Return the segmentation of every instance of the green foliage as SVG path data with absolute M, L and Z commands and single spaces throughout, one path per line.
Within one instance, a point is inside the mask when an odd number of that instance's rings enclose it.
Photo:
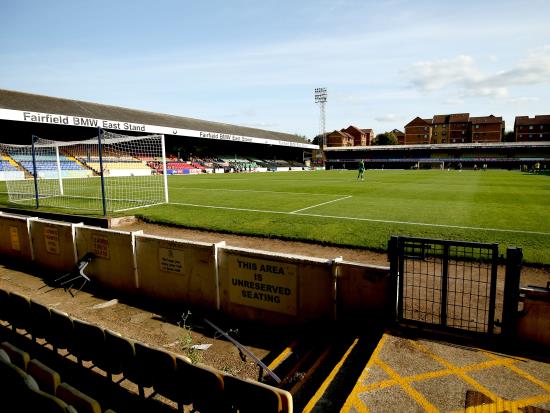
M 384 132 L 384 133 L 376 135 L 373 145 L 396 145 L 398 144 L 398 140 L 394 133 L 392 132 Z
M 507 131 L 504 135 L 502 141 L 505 142 L 514 142 L 516 141 L 515 132 L 513 131 Z
M 192 329 L 188 322 L 191 315 L 191 311 L 187 311 L 187 313 L 183 314 L 180 321 L 178 322 L 178 326 L 182 328 L 182 333 L 178 340 L 180 347 L 191 361 L 194 364 L 201 362 L 203 357 L 202 350 L 197 349 L 192 347 L 195 345 L 200 344 L 195 341 L 192 334 Z

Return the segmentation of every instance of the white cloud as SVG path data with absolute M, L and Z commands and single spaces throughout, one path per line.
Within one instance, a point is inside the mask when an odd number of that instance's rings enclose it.
M 481 78 L 481 74 L 475 66 L 473 57 L 461 55 L 453 59 L 444 59 L 414 63 L 410 69 L 411 73 L 411 82 L 419 89 L 425 91 L 432 91 L 441 89 L 452 84 L 463 84 L 479 80 Z
M 375 120 L 381 122 L 394 122 L 402 120 L 402 116 L 398 116 L 392 113 L 390 113 L 388 114 L 383 115 L 376 117 L 375 116 Z
M 509 87 L 523 85 L 536 85 L 550 82 L 550 44 L 530 50 L 526 58 L 518 62 L 514 67 L 491 74 L 485 74 L 479 69 L 471 56 L 461 55 L 455 58 L 420 62 L 413 64 L 410 68 L 410 81 L 417 89 L 423 92 L 431 92 L 446 89 L 455 89 L 457 94 L 460 98 L 467 97 L 487 97 L 497 99 L 504 99 L 509 97 Z

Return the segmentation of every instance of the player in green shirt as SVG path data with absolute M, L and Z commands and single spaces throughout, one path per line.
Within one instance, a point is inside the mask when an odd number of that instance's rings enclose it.
M 364 161 L 362 160 L 359 161 L 358 175 L 357 179 L 363 181 L 364 179 L 364 174 L 365 168 Z

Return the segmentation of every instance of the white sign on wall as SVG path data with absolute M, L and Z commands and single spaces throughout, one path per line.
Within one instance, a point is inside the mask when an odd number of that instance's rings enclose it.
M 200 131 L 188 129 L 173 128 L 155 125 L 141 124 L 136 123 L 68 115 L 45 113 L 7 109 L 0 109 L 0 119 L 35 123 L 100 128 L 121 131 L 133 131 L 158 134 L 184 136 L 209 139 L 283 146 L 312 149 L 320 149 L 317 145 L 279 140 L 253 137 L 216 132 Z

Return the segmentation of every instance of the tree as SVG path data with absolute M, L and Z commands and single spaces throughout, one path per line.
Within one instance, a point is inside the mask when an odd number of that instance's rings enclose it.
M 317 145 L 321 145 L 323 135 L 322 137 L 322 135 L 318 135 L 314 137 L 312 141 L 312 144 Z
M 509 131 L 505 133 L 504 134 L 502 140 L 504 142 L 514 142 L 516 141 L 515 132 L 513 131 Z
M 374 145 L 396 145 L 398 144 L 398 140 L 394 133 L 392 132 L 384 132 L 384 133 L 376 135 L 376 136 L 373 142 Z

